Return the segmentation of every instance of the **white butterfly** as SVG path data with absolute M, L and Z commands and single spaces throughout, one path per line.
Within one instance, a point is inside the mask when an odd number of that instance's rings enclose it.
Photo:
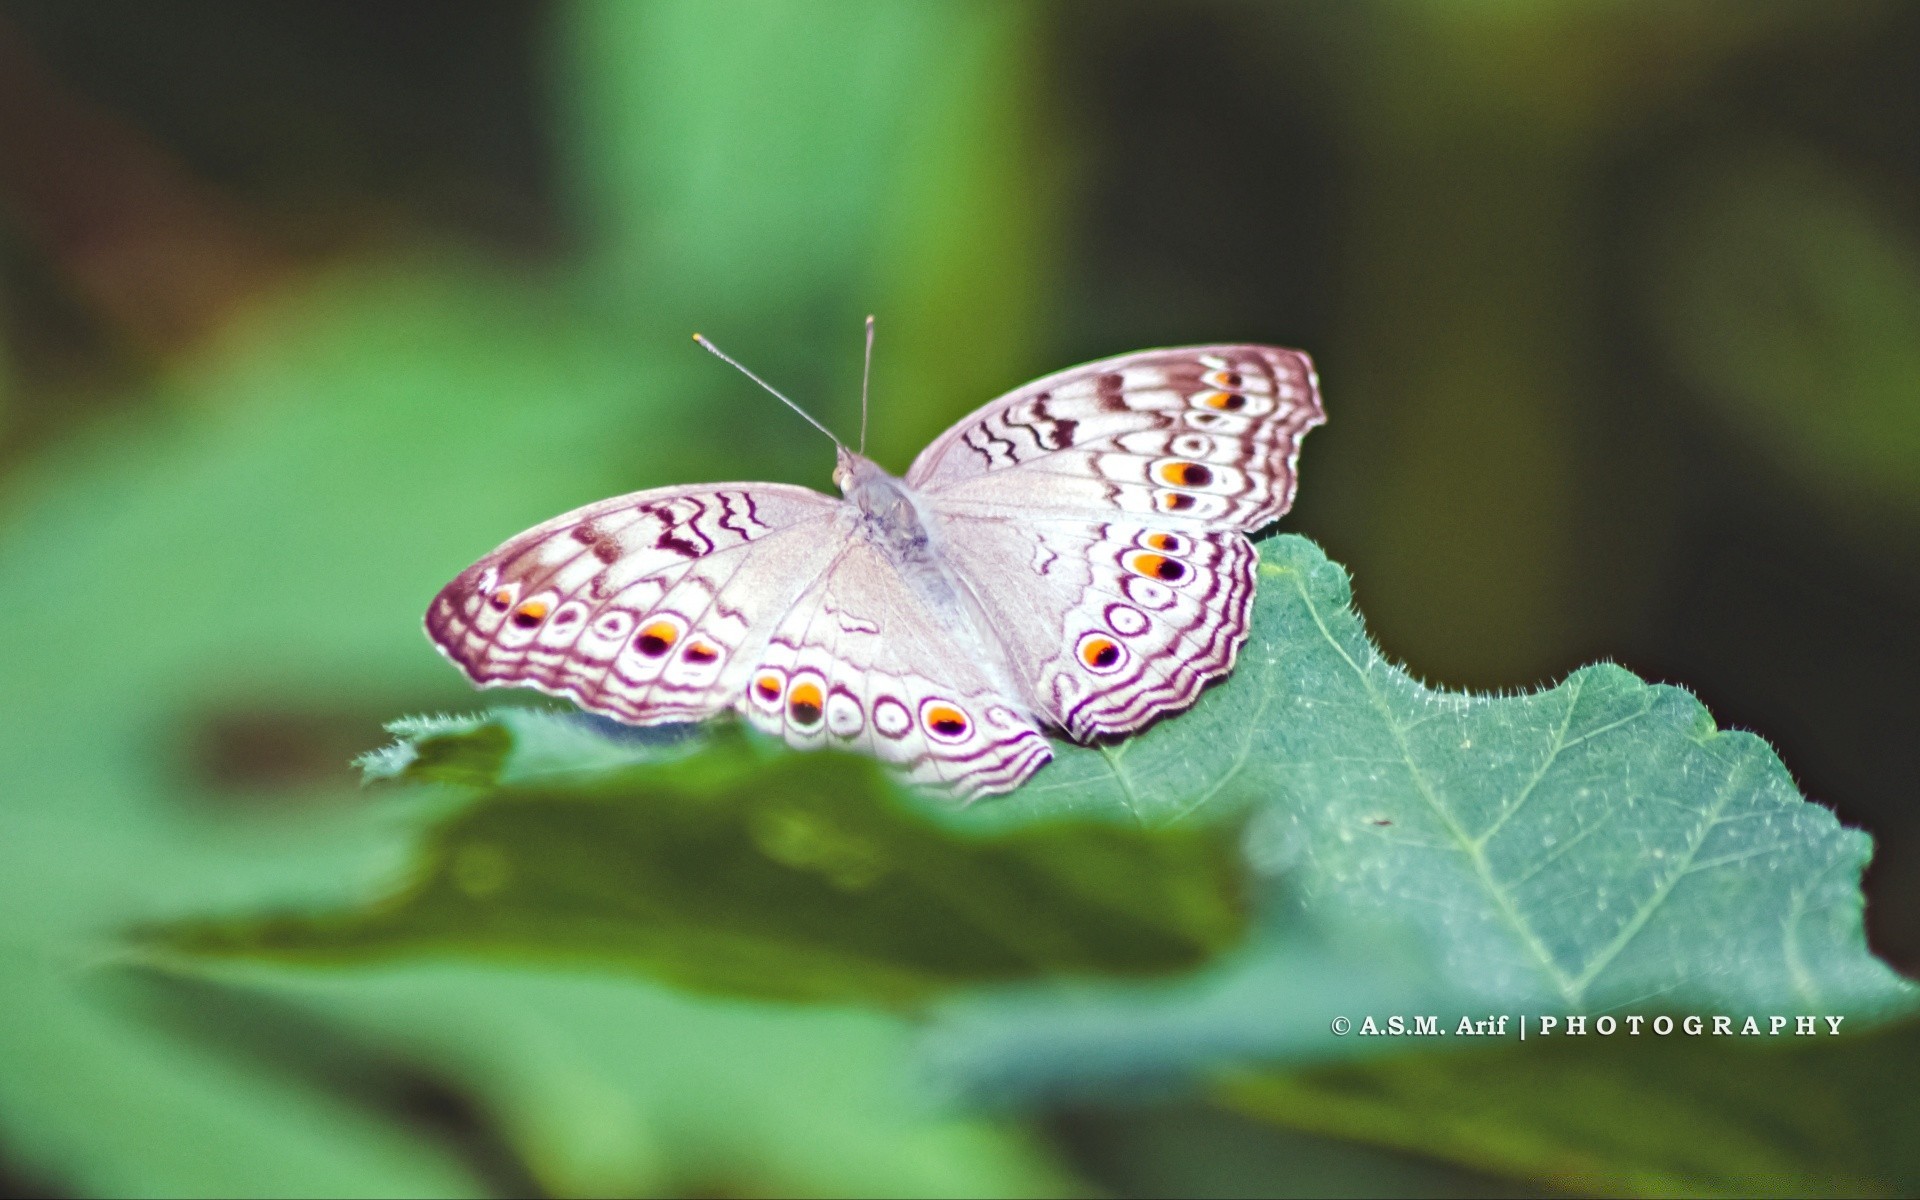
M 1080 741 L 1130 733 L 1191 704 L 1207 682 L 1230 671 L 1248 632 L 1257 554 L 1247 537 L 1290 507 L 1301 437 L 1324 420 L 1313 367 L 1305 353 L 1245 344 L 1140 351 L 1058 372 L 985 405 L 926 447 L 902 480 L 841 445 L 834 477 L 844 500 L 786 484 L 742 483 L 657 488 L 591 504 L 523 532 L 461 573 L 430 604 L 425 623 L 431 640 L 479 686 L 531 686 L 633 725 L 701 719 L 731 707 L 795 747 L 845 746 L 903 767 L 911 779 L 967 797 L 1009 792 L 1052 758 L 1043 730 L 1060 730 Z

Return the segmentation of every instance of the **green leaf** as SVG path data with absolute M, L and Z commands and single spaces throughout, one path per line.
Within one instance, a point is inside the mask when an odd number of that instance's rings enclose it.
M 1286 1075 L 1241 1074 L 1217 1086 L 1215 1095 L 1232 1108 L 1288 1127 L 1383 1144 L 1592 1195 L 1912 1195 L 1920 1186 L 1919 1101 L 1911 1084 L 1913 1062 L 1920 1061 L 1920 1025 L 1907 1023 L 1858 1037 L 1830 1038 L 1822 1021 L 1814 1037 L 1791 1032 L 1783 1038 L 1671 1034 L 1565 1037 L 1477 1053 L 1419 1054 Z
M 434 829 L 406 891 L 351 911 L 189 925 L 172 931 L 168 943 L 202 953 L 329 961 L 444 951 L 538 959 L 562 957 L 638 968 L 684 986 L 749 996 L 911 1003 L 963 984 L 1082 974 L 1147 975 L 1193 968 L 1242 932 L 1236 848 L 1229 829 L 1149 832 L 1112 823 L 1058 822 L 981 837 L 904 799 L 877 763 L 837 754 L 799 754 L 729 733 L 669 762 L 564 776 L 488 793 Z M 566 717 L 503 713 L 497 721 L 436 722 L 414 737 L 401 772 L 410 778 L 484 784 L 552 751 L 525 743 L 581 737 Z
M 1004 820 L 1114 806 L 1155 828 L 1257 803 L 1264 807 L 1260 854 L 1315 913 L 1405 928 L 1431 949 L 1440 975 L 1486 998 L 1589 1010 L 1656 999 L 1742 1008 L 1786 1003 L 1857 1013 L 1910 1004 L 1914 992 L 1865 949 L 1858 878 L 1870 854 L 1870 839 L 1801 797 L 1777 756 L 1758 736 L 1717 729 L 1703 707 L 1682 689 L 1648 684 L 1614 665 L 1589 666 L 1542 693 L 1484 697 L 1427 689 L 1377 653 L 1352 610 L 1346 574 L 1306 540 L 1288 535 L 1265 543 L 1252 637 L 1234 674 L 1191 713 L 1114 747 L 1063 748 L 1058 762 L 990 815 Z
M 1252 810 L 1248 844 L 1254 862 L 1286 884 L 1262 938 L 1196 978 L 1176 985 L 968 997 L 944 1007 L 929 1047 L 951 1076 L 986 1092 L 1082 1091 L 1132 1077 L 1191 1075 L 1230 1061 L 1316 1061 L 1385 1052 L 1380 1041 L 1329 1036 L 1332 1018 L 1391 1012 L 1832 1012 L 1872 1018 L 1912 1010 L 1916 991 L 1866 949 L 1859 882 L 1871 843 L 1798 794 L 1777 757 L 1757 736 L 1717 730 L 1701 706 L 1681 689 L 1647 684 L 1615 666 L 1587 667 L 1546 692 L 1493 697 L 1426 689 L 1377 653 L 1352 610 L 1346 574 L 1303 538 L 1265 542 L 1252 637 L 1234 674 L 1190 713 L 1113 747 L 1059 749 L 1059 759 L 1021 792 L 977 812 L 993 825 L 1106 809 L 1158 828 Z

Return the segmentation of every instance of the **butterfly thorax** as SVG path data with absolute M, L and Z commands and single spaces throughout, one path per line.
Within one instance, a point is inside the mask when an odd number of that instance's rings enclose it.
M 978 598 L 954 573 L 942 545 L 942 530 L 937 518 L 930 514 L 908 484 L 862 456 L 841 447 L 833 478 L 850 505 L 860 513 L 853 537 L 867 539 L 947 631 L 961 636 L 968 646 L 990 647 L 993 618 L 981 608 Z M 973 665 L 991 679 L 1002 695 L 1025 704 L 1024 694 L 1002 664 L 989 654 Z
M 905 482 L 864 457 L 841 448 L 834 478 L 848 502 L 861 512 L 861 528 L 903 572 L 912 571 L 916 564 L 924 564 L 940 575 L 928 525 Z

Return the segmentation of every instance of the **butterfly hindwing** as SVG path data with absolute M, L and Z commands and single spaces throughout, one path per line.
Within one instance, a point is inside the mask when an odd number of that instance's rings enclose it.
M 1198 531 L 1155 519 L 1086 521 L 1058 518 L 1029 521 L 974 515 L 948 519 L 951 553 L 1020 674 L 1019 684 L 1041 718 L 1082 740 L 1128 733 L 1162 714 L 1190 706 L 1206 683 L 1228 672 L 1248 634 L 1258 555 L 1245 536 L 1233 531 Z
M 902 768 L 910 780 L 964 797 L 1008 791 L 1052 758 L 1046 739 L 1003 680 L 996 679 L 969 630 L 943 621 L 868 541 L 849 541 L 815 585 L 791 607 L 768 639 L 738 705 L 752 723 L 800 748 L 832 746 L 865 752 Z

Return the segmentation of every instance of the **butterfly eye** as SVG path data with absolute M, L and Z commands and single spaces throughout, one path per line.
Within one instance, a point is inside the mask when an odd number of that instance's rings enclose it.
M 964 739 L 970 728 L 970 722 L 964 712 L 949 703 L 932 702 L 923 710 L 922 719 L 929 732 L 941 740 L 954 741 Z
M 788 701 L 788 711 L 795 724 L 811 726 L 819 722 L 822 716 L 824 699 L 820 686 L 810 681 L 802 681 L 794 686 Z
M 658 657 L 666 653 L 680 639 L 680 630 L 672 623 L 665 621 L 655 621 L 644 627 L 635 639 L 634 646 L 638 652 L 648 657 Z
M 1188 567 L 1176 559 L 1153 553 L 1135 552 L 1126 556 L 1123 561 L 1126 568 L 1136 575 L 1169 583 L 1176 583 L 1187 578 L 1190 572 Z
M 1163 482 L 1175 487 L 1199 488 L 1211 484 L 1214 478 L 1213 471 L 1203 464 L 1178 460 L 1159 464 L 1155 469 L 1156 476 Z
M 1113 670 L 1122 663 L 1125 653 L 1120 646 L 1111 639 L 1098 635 L 1089 635 L 1081 639 L 1076 652 L 1081 662 L 1090 669 L 1103 673 Z

